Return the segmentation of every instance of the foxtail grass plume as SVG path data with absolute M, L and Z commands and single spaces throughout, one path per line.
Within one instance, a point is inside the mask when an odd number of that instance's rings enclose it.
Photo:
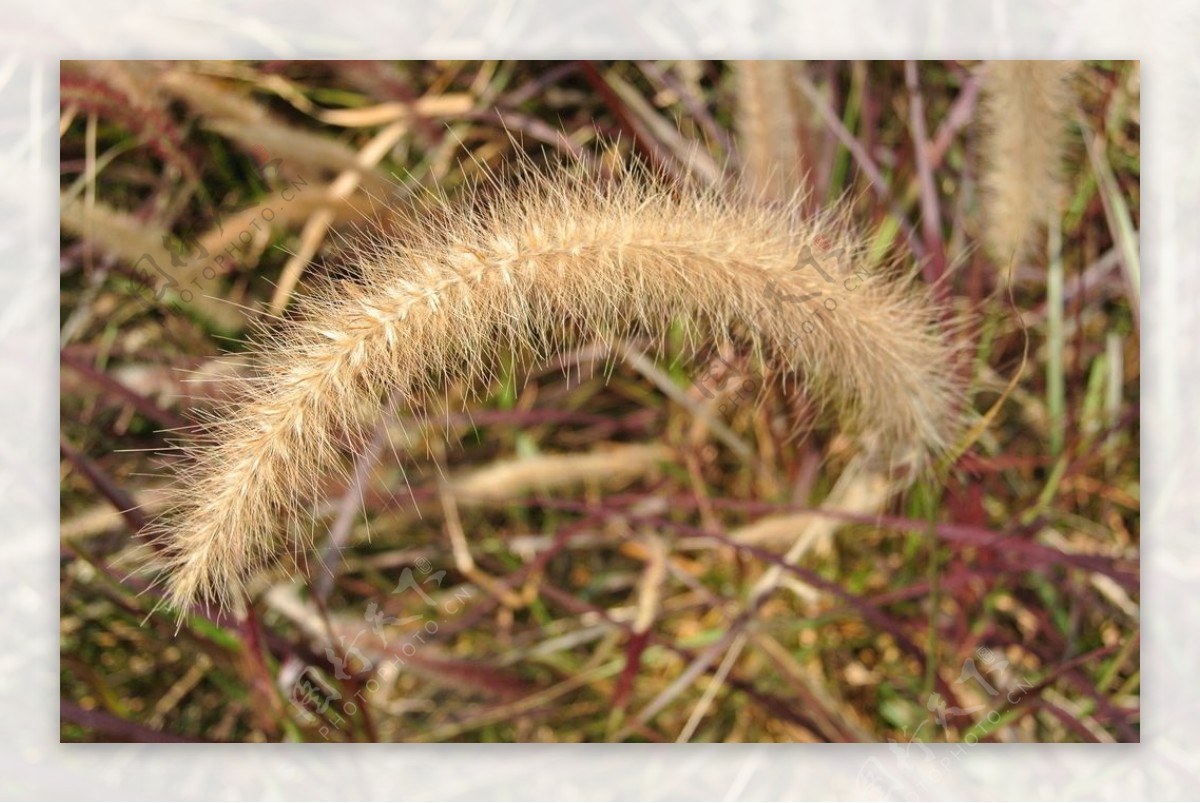
M 1077 63 L 1065 61 L 991 61 L 983 66 L 983 118 L 985 129 L 983 155 L 986 165 L 983 181 L 985 240 L 993 259 L 1002 264 L 1031 257 L 1051 216 L 1060 214 L 1063 196 L 1062 161 L 1067 124 L 1074 100 L 1070 82 Z
M 804 134 L 809 133 L 811 112 L 810 106 L 798 87 L 798 74 L 804 67 L 802 62 L 777 60 L 761 61 L 736 61 L 733 65 L 738 143 L 742 158 L 742 177 L 749 189 L 769 201 L 787 201 L 807 182 L 806 143 Z
M 923 465 L 956 437 L 961 394 L 952 367 L 956 351 L 927 292 L 866 268 L 864 244 L 838 211 L 804 219 L 798 197 L 790 206 L 766 206 L 747 197 L 689 188 L 632 169 L 604 181 L 564 168 L 547 175 L 528 170 L 511 184 L 489 186 L 489 198 L 457 206 L 434 204 L 418 213 L 403 212 L 402 239 L 369 243 L 356 254 L 362 275 L 313 289 L 281 327 L 258 334 L 259 366 L 236 402 L 203 422 L 179 476 L 173 508 L 157 521 L 169 601 L 181 612 L 199 601 L 239 608 L 247 580 L 291 550 L 307 548 L 314 528 L 310 508 L 323 476 L 342 469 L 347 452 L 363 446 L 391 398 L 413 408 L 443 397 L 450 382 L 483 390 L 513 352 L 542 360 L 578 344 L 635 336 L 663 343 L 669 330 L 682 332 L 686 351 L 694 356 L 733 337 L 832 413 L 879 465 Z

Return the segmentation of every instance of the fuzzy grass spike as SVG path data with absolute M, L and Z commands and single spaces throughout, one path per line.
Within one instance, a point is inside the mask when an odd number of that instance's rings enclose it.
M 995 61 L 984 64 L 984 94 L 983 113 L 986 132 L 983 151 L 987 166 L 983 179 L 986 224 L 985 239 L 993 258 L 1005 266 L 1010 259 L 1024 260 L 1033 254 L 1051 216 L 1060 214 L 1063 195 L 1062 157 L 1073 97 L 1070 80 L 1077 65 L 1070 61 Z
M 961 392 L 951 370 L 955 350 L 928 295 L 865 268 L 863 243 L 836 212 L 802 220 L 798 198 L 790 208 L 765 207 L 748 199 L 683 188 L 633 170 L 603 182 L 566 169 L 548 176 L 530 171 L 511 185 L 492 185 L 489 201 L 479 194 L 464 208 L 429 208 L 405 221 L 403 240 L 370 244 L 358 256 L 362 276 L 329 284 L 312 293 L 281 328 L 261 334 L 259 367 L 239 400 L 204 423 L 178 480 L 174 507 L 154 525 L 162 542 L 169 600 L 180 612 L 201 600 L 239 609 L 247 580 L 291 549 L 308 547 L 313 523 L 309 511 L 322 476 L 342 469 L 347 451 L 360 448 L 380 418 L 384 398 L 415 407 L 442 397 L 450 382 L 484 389 L 513 350 L 542 360 L 577 344 L 641 335 L 662 342 L 673 324 L 683 329 L 688 350 L 696 353 L 734 336 L 835 414 L 844 428 L 859 435 L 866 453 L 883 466 L 922 465 L 954 441 Z

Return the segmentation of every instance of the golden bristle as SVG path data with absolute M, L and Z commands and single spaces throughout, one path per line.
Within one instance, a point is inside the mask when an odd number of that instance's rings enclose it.
M 863 245 L 837 213 L 804 220 L 797 210 L 672 185 L 660 178 L 630 171 L 603 183 L 566 168 L 551 175 L 528 175 L 511 186 L 493 187 L 495 199 L 460 213 L 430 208 L 404 222 L 404 241 L 372 244 L 361 252 L 362 279 L 329 285 L 304 299 L 283 329 L 262 338 L 259 368 L 234 406 L 212 417 L 179 478 L 176 503 L 156 526 L 164 548 L 170 601 L 181 611 L 200 600 L 236 607 L 247 579 L 308 533 L 307 510 L 321 478 L 340 466 L 347 442 L 360 446 L 378 421 L 386 397 L 414 406 L 441 396 L 449 383 L 462 381 L 480 388 L 515 349 L 544 357 L 596 339 L 662 334 L 677 325 L 694 352 L 734 334 L 839 417 L 842 427 L 860 436 L 865 451 L 883 464 L 915 463 L 947 447 L 956 436 L 960 394 L 952 369 L 955 347 L 938 324 L 939 312 L 925 294 L 863 269 Z

